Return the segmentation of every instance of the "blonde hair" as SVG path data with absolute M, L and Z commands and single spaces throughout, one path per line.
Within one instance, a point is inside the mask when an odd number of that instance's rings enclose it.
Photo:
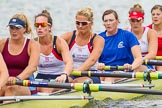
M 26 15 L 22 14 L 16 14 L 11 18 L 17 18 L 25 22 L 26 24 L 25 30 L 26 29 L 25 33 L 27 34 L 31 34 L 32 39 L 34 36 L 30 23 Z
M 136 4 L 134 4 L 134 6 L 130 8 L 129 13 L 136 11 L 134 12 L 140 12 L 144 15 L 145 14 L 143 8 L 142 10 L 142 6 L 138 3 Z
M 93 22 L 94 19 L 93 14 L 93 9 L 90 7 L 83 7 L 85 8 L 81 8 L 80 11 L 79 9 L 76 15 L 76 18 L 79 14 L 80 15 L 84 16 L 88 18 L 88 21 Z

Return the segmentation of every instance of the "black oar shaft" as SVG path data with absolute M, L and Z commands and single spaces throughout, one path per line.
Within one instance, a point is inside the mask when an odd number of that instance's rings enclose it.
M 43 87 L 47 87 L 52 88 L 50 87 L 57 88 L 66 88 L 73 89 L 79 91 L 83 91 L 85 94 L 85 92 L 89 93 L 89 91 L 92 92 L 104 91 L 117 92 L 132 93 L 148 94 L 161 95 L 162 95 L 162 91 L 160 90 L 143 89 L 132 88 L 116 87 L 103 86 L 99 84 L 95 84 L 79 83 L 55 83 L 47 85 L 43 84 L 42 86 L 40 81 L 40 83 L 37 82 L 37 83 L 31 81 L 25 80 L 22 81 L 15 81 L 15 83 L 13 83 L 17 85 L 28 86 L 32 86 Z M 36 84 L 31 84 L 34 83 Z
M 122 71 L 116 72 L 108 72 L 104 71 L 106 72 L 96 71 L 74 71 L 70 74 L 73 76 L 87 76 L 91 77 L 89 76 L 104 77 L 110 77 L 125 78 L 131 78 L 142 79 L 146 80 L 145 79 L 149 80 L 149 79 L 153 80 L 151 79 L 162 79 L 162 72 L 152 72 L 148 73 L 144 72 L 120 72 Z
M 143 64 L 146 65 L 151 65 L 162 66 L 162 60 L 143 60 Z M 116 70 L 124 70 L 124 66 L 106 66 L 105 65 L 104 70 L 113 70 L 111 71 Z
M 143 64 L 148 65 L 153 65 L 162 66 L 162 61 L 160 60 L 144 60 Z
M 69 89 L 73 88 L 71 85 L 71 83 L 60 83 L 54 82 L 56 83 L 50 82 L 43 82 L 35 81 L 23 80 L 19 80 L 15 82 L 16 85 L 27 86 L 38 87 L 42 87 L 55 88 L 65 88 Z
M 106 72 L 94 71 L 73 71 L 71 75 L 76 76 L 90 76 L 103 77 L 112 77 L 125 78 L 132 78 L 132 73 L 128 72 L 126 73 L 125 71 L 124 73 L 118 72 L 114 73 L 110 72 Z
M 112 87 L 108 88 L 103 86 L 101 89 L 103 89 L 100 91 L 106 91 L 117 92 L 130 93 L 134 93 L 147 94 L 160 95 L 162 95 L 162 90 L 156 90 L 146 89 L 132 88 L 126 88 L 116 87 Z

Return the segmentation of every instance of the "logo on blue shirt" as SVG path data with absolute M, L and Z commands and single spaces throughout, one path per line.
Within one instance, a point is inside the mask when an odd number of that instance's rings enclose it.
M 120 43 L 119 41 L 118 48 L 123 48 L 124 46 L 125 48 L 124 43 L 122 40 Z

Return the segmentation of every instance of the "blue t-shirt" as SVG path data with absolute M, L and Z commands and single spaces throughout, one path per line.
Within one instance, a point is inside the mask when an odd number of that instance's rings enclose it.
M 136 45 L 139 45 L 139 43 L 137 39 L 134 34 L 128 31 L 120 29 L 118 29 L 118 32 L 114 35 L 110 36 L 106 36 L 106 31 L 103 32 L 98 35 L 102 36 L 105 40 L 105 43 L 103 51 L 99 59 L 100 64 L 101 63 L 105 63 L 105 65 L 115 66 L 119 65 L 120 66 L 124 65 L 126 63 L 132 64 L 133 60 L 134 60 L 131 50 L 132 47 Z

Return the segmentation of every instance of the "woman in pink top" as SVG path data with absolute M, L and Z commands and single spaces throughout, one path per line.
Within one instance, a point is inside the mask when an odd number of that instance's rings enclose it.
M 162 56 L 162 5 L 157 5 L 153 6 L 153 8 L 151 9 L 152 19 L 152 25 L 151 23 L 148 27 L 155 30 L 157 32 L 158 38 L 158 47 L 157 56 Z M 156 69 L 161 71 L 162 70 L 162 66 L 156 66 Z
M 10 34 L 10 37 L 8 38 L 2 39 L 0 42 L 0 52 L 1 52 L 8 69 L 9 73 L 8 83 L 10 84 L 11 83 L 16 80 L 21 80 L 30 79 L 32 78 L 32 74 L 36 71 L 39 59 L 39 54 L 40 52 L 38 43 L 32 39 L 25 37 L 25 34 L 32 34 L 32 30 L 30 26 L 29 22 L 27 18 L 24 14 L 15 14 L 10 20 L 8 25 Z M 0 95 L 3 96 L 13 96 L 28 95 L 35 94 L 37 89 L 31 88 L 33 90 L 30 90 L 30 87 L 27 87 L 15 85 L 7 85 L 0 91 Z

